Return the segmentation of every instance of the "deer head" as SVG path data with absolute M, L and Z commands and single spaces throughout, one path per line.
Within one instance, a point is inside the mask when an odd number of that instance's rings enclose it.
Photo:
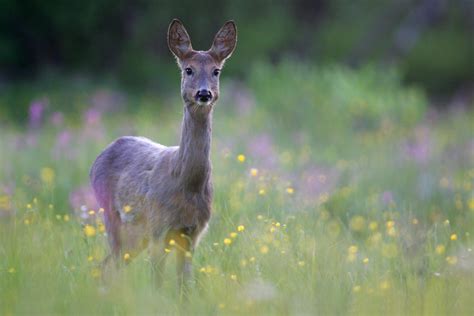
M 227 21 L 217 33 L 210 49 L 206 51 L 197 51 L 192 48 L 191 40 L 187 32 L 180 20 L 175 19 L 169 24 L 168 35 L 168 44 L 169 48 L 176 58 L 182 74 L 181 85 L 181 94 L 186 106 L 192 108 L 194 112 L 200 109 L 204 111 L 210 111 L 219 97 L 219 78 L 221 71 L 226 59 L 230 57 L 235 48 L 237 39 L 237 31 L 234 21 Z

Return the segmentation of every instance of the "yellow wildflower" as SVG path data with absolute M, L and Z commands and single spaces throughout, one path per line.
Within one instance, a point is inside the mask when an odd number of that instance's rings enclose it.
M 351 245 L 348 249 L 348 253 L 355 254 L 358 252 L 358 247 L 355 245 Z
M 436 246 L 435 251 L 438 255 L 442 255 L 445 251 L 445 246 L 440 244 Z
M 237 160 L 241 163 L 245 162 L 246 158 L 245 155 L 241 154 L 240 153 L 237 157 Z
M 237 231 L 239 232 L 243 232 L 245 229 L 244 225 L 240 225 L 237 227 Z
M 266 245 L 264 245 L 260 247 L 260 253 L 265 254 L 267 254 L 269 251 L 269 247 Z
M 232 232 L 228 235 L 232 238 L 235 239 L 237 237 L 237 233 L 236 232 Z
M 169 245 L 172 246 L 174 246 L 176 243 L 174 239 L 170 239 L 169 241 Z
M 352 231 L 359 232 L 364 230 L 365 226 L 365 221 L 364 217 L 358 215 L 351 218 L 349 225 Z
M 474 210 L 474 197 L 470 199 L 469 198 L 468 205 L 468 206 L 470 210 Z
M 447 263 L 451 265 L 455 265 L 458 261 L 458 258 L 455 256 L 450 256 L 446 257 L 446 259 Z
M 374 221 L 371 221 L 369 224 L 369 228 L 372 232 L 373 231 L 377 230 L 378 226 L 378 223 Z
M 123 257 L 124 260 L 126 261 L 130 260 L 131 257 L 129 253 L 125 253 Z
M 397 231 L 395 227 L 391 227 L 387 229 L 387 233 L 390 237 L 394 237 L 398 236 L 398 235 Z
M 132 209 L 133 208 L 129 205 L 125 205 L 123 208 L 123 209 L 125 213 L 129 213 Z
M 68 222 L 70 219 L 69 214 L 68 216 L 67 214 L 63 216 L 63 220 L 66 222 Z
M 369 262 L 369 258 L 367 257 L 366 257 L 363 259 L 363 263 L 366 264 L 370 263 Z
M 380 289 L 382 290 L 386 290 L 390 289 L 390 283 L 386 280 L 384 281 L 382 281 L 379 286 Z
M 103 223 L 99 223 L 98 225 L 98 229 L 100 233 L 104 233 L 105 231 L 105 225 Z
M 319 203 L 322 204 L 326 203 L 328 201 L 329 197 L 328 193 L 322 193 L 319 197 Z
M 91 276 L 94 278 L 99 278 L 101 275 L 101 270 L 97 268 L 95 268 L 91 270 Z
M 95 227 L 92 226 L 87 224 L 86 226 L 85 224 L 84 230 L 83 228 L 84 234 L 88 237 L 90 237 L 95 236 L 96 232 L 96 231 Z
M 228 246 L 229 245 L 233 242 L 232 241 L 230 238 L 226 238 L 223 240 L 224 244 Z
M 453 233 L 452 235 L 451 233 L 450 240 L 455 241 L 457 240 L 457 234 Z
M 3 195 L 1 196 L 0 197 L 0 209 L 9 210 L 11 205 L 10 198 L 8 195 Z
M 251 168 L 250 170 L 250 174 L 252 177 L 256 177 L 258 174 L 258 169 L 254 168 Z
M 236 281 L 237 279 L 237 275 L 233 274 L 231 274 L 230 277 L 231 280 Z
M 47 185 L 52 185 L 54 181 L 55 175 L 55 174 L 54 170 L 48 167 L 45 167 L 41 169 L 40 173 L 40 177 L 44 184 L 45 183 Z
M 290 187 L 288 187 L 287 186 L 286 191 L 288 194 L 293 194 L 294 192 L 294 188 Z
M 259 195 L 265 195 L 266 193 L 265 189 L 260 189 L 258 192 Z

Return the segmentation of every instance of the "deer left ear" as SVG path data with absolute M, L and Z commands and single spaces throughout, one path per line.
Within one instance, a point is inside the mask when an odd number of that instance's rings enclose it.
M 234 21 L 227 21 L 223 26 L 217 33 L 214 39 L 212 47 L 209 51 L 221 62 L 230 57 L 235 48 L 237 40 L 237 29 Z
M 177 19 L 173 19 L 169 26 L 168 31 L 168 44 L 169 48 L 174 55 L 179 59 L 183 59 L 187 54 L 193 50 L 191 44 L 191 40 L 183 24 Z

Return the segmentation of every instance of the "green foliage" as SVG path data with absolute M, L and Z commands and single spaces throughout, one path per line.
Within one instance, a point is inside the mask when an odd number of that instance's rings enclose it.
M 419 121 L 424 114 L 426 103 L 424 96 L 417 89 L 401 88 L 399 75 L 393 68 L 381 70 L 374 67 L 366 67 L 357 71 L 338 66 L 316 67 L 293 62 L 286 62 L 274 67 L 264 64 L 259 65 L 251 72 L 249 82 L 257 100 L 257 110 L 261 109 L 266 114 L 270 113 L 277 121 L 264 119 L 263 115 L 256 118 L 259 125 L 263 121 L 265 128 L 271 128 L 272 132 L 288 139 L 293 136 L 285 132 L 285 128 L 290 126 L 299 128 L 314 136 L 309 142 L 315 146 L 332 144 L 338 148 L 337 156 L 342 154 L 339 150 L 344 150 L 343 145 L 347 145 L 347 139 L 355 135 L 361 135 L 386 129 L 393 125 L 412 126 Z M 355 150 L 350 146 L 349 151 Z

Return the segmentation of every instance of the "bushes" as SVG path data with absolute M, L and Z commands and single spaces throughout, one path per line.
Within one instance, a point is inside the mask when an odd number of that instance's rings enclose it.
M 271 113 L 280 120 L 276 127 L 275 122 L 267 123 L 279 129 L 285 126 L 296 126 L 313 131 L 314 137 L 326 137 L 335 139 L 346 138 L 354 133 L 371 132 L 386 128 L 390 125 L 413 126 L 423 116 L 427 102 L 424 96 L 419 90 L 402 87 L 399 73 L 394 69 L 382 69 L 374 67 L 366 67 L 359 70 L 352 70 L 346 67 L 336 66 L 319 67 L 288 61 L 276 66 L 271 66 L 267 64 L 259 64 L 250 75 L 249 86 L 255 94 L 257 99 L 257 107 Z

